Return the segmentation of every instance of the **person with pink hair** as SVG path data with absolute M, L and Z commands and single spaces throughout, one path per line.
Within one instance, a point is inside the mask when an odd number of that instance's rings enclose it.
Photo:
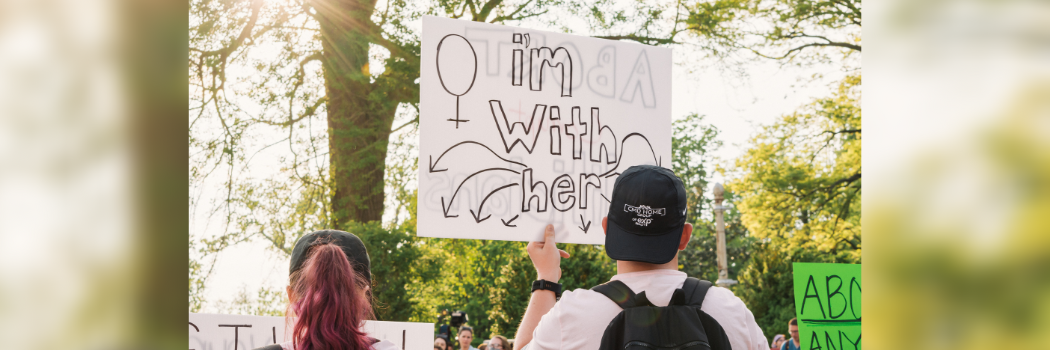
M 354 234 L 333 230 L 311 232 L 299 239 L 293 249 L 291 259 L 288 291 L 289 301 L 286 316 L 290 324 L 294 322 L 291 341 L 255 349 L 260 350 L 397 350 L 398 346 L 388 341 L 380 341 L 365 334 L 362 327 L 366 319 L 374 318 L 371 305 L 370 260 L 363 242 Z

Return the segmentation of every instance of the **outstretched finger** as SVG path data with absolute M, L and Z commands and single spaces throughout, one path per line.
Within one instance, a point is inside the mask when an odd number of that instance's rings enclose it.
M 558 250 L 562 258 L 569 258 L 570 256 L 571 255 L 567 252 L 559 249 L 560 250 Z

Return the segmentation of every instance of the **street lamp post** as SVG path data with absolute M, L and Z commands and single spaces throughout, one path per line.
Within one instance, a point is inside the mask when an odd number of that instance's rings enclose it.
M 726 208 L 722 206 L 724 189 L 721 183 L 715 183 L 713 190 L 715 205 L 713 209 L 716 221 L 716 230 L 717 260 L 719 272 L 719 278 L 716 283 L 718 286 L 727 287 L 738 282 L 728 278 L 724 217 L 724 212 Z

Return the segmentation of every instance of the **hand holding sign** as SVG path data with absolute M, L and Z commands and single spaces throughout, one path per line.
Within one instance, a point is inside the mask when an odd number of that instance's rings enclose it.
M 428 165 L 420 167 L 417 234 L 424 237 L 540 241 L 545 226 L 555 224 L 558 243 L 604 244 L 604 236 L 590 228 L 610 211 L 609 196 L 619 173 L 633 165 L 664 165 L 671 156 L 671 102 L 655 97 L 671 95 L 671 51 L 665 48 L 459 20 L 424 16 L 421 46 L 419 121 L 419 157 Z M 445 120 L 455 122 L 457 132 L 450 132 Z M 637 208 L 648 215 L 661 215 L 659 211 Z M 448 96 L 456 96 L 454 106 Z M 448 112 L 456 110 L 454 119 Z

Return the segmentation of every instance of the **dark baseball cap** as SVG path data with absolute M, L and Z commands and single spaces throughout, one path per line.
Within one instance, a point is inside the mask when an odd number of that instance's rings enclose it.
M 289 272 L 290 274 L 302 268 L 305 262 L 307 249 L 316 244 L 332 243 L 340 247 L 346 255 L 349 261 L 357 273 L 363 276 L 367 281 L 371 281 L 370 266 L 370 259 L 364 244 L 356 235 L 347 232 L 335 230 L 323 230 L 309 233 L 301 237 L 294 246 L 291 256 L 290 268 Z
M 627 261 L 636 261 L 657 264 L 667 263 L 673 259 L 677 252 L 686 218 L 686 193 L 682 181 L 670 170 L 662 167 L 650 165 L 636 165 L 629 168 L 620 174 L 614 184 L 609 212 L 605 248 L 608 256 L 614 260 Z

